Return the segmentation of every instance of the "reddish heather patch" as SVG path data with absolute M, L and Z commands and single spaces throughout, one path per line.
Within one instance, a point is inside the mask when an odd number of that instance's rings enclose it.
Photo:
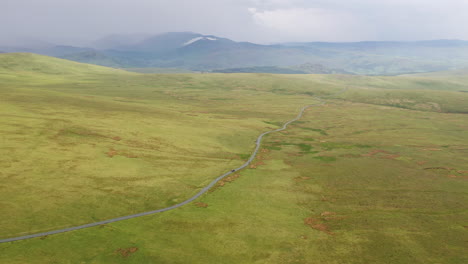
M 106 153 L 108 157 L 112 157 L 111 158 L 119 153 L 118 152 L 118 151 L 112 148 L 111 147 L 107 153 Z
M 217 187 L 222 187 L 227 183 L 233 182 L 234 181 L 241 176 L 240 174 L 236 173 L 237 174 L 233 174 L 223 179 L 217 183 L 216 187 L 212 188 L 210 191 L 210 192 L 214 191 Z
M 304 219 L 304 224 L 309 226 L 314 229 L 319 231 L 324 232 L 330 235 L 334 235 L 333 234 L 325 224 L 320 220 L 315 218 L 309 217 Z
M 468 176 L 463 176 L 465 175 L 459 176 L 455 175 L 451 174 L 452 175 L 448 175 L 447 177 L 452 178 L 467 179 L 468 179 Z
M 128 158 L 138 158 L 138 156 L 134 154 L 130 153 L 125 153 L 122 155 Z
M 194 202 L 195 206 L 202 208 L 204 208 L 208 207 L 208 204 L 201 202 L 195 202 L 195 204 Z
M 421 161 L 417 162 L 417 164 L 421 166 L 427 163 L 427 161 Z
M 321 214 L 322 217 L 327 216 L 337 215 L 335 214 L 337 213 L 331 212 L 326 211 L 322 213 Z
M 122 138 L 118 136 L 114 136 L 116 137 L 112 137 L 113 140 L 118 141 L 122 140 Z
M 265 165 L 266 164 L 262 161 L 259 161 L 255 163 L 250 165 L 249 167 L 252 169 L 256 169 L 257 167 L 261 165 Z
M 120 248 L 115 251 L 115 252 L 121 255 L 121 256 L 125 258 L 133 254 L 138 251 L 138 248 L 136 247 L 132 247 L 124 249 Z
M 262 150 L 261 148 L 261 153 L 267 153 L 270 151 L 267 149 L 263 148 Z
M 424 168 L 424 170 L 454 170 L 454 168 L 446 167 L 426 167 L 428 168 Z
M 390 155 L 386 155 L 381 158 L 386 159 L 392 159 L 392 160 L 397 158 L 401 156 L 397 154 L 392 154 Z

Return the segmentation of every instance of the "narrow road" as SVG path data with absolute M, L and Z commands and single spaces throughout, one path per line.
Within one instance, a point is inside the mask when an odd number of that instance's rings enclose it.
M 178 204 L 165 208 L 116 218 L 101 221 L 78 226 L 60 229 L 28 235 L 4 239 L 0 239 L 0 243 L 4 243 L 34 238 L 77 230 L 111 223 L 134 218 L 163 212 L 175 209 L 190 203 L 205 193 L 218 182 L 227 176 L 248 166 L 255 158 L 260 148 L 263 137 L 268 134 L 281 131 L 286 129 L 288 125 L 300 119 L 307 108 L 314 106 L 324 105 L 326 102 L 322 99 L 318 97 L 313 97 L 320 102 L 319 103 L 308 105 L 303 107 L 295 118 L 287 122 L 280 128 L 262 133 L 256 140 L 256 146 L 248 161 L 239 167 L 232 170 L 218 177 L 192 197 Z M 334 96 L 346 92 L 346 88 L 341 91 L 332 95 Z

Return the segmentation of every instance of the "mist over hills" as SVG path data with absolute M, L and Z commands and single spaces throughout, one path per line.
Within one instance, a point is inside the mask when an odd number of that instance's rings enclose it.
M 81 47 L 54 45 L 42 45 L 0 46 L 0 52 L 31 52 L 75 61 L 119 68 L 176 68 L 197 71 L 236 72 L 308 73 L 345 73 L 375 75 L 389 75 L 450 70 L 468 67 L 468 41 L 454 40 L 442 40 L 407 42 L 375 42 L 371 41 L 344 43 L 319 42 L 301 43 L 285 43 L 270 45 L 264 45 L 247 42 L 238 42 L 217 36 L 186 32 L 171 32 L 153 36 L 141 34 L 108 36 L 93 43 L 86 47 Z

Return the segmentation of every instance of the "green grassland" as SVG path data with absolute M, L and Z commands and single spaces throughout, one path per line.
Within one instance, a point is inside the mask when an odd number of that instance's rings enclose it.
M 329 97 L 327 105 L 310 108 L 301 120 L 283 132 L 269 135 L 254 165 L 225 180 L 195 203 L 169 212 L 78 231 L 0 245 L 0 263 L 466 263 L 467 256 L 464 250 L 467 236 L 468 110 L 467 75 L 454 72 L 394 77 L 370 77 L 339 75 L 205 74 L 139 74 L 29 54 L 0 54 L 0 237 L 4 238 L 72 226 L 169 206 L 188 198 L 220 174 L 243 163 L 253 149 L 255 138 L 263 131 L 279 127 L 281 123 L 294 117 L 302 106 L 316 102 L 314 96 Z M 332 95 L 347 86 L 349 91 L 337 96 Z

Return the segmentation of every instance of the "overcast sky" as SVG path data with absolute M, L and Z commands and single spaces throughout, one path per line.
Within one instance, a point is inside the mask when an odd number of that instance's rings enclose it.
M 82 45 L 109 34 L 145 33 L 154 34 L 172 31 L 188 31 L 230 38 L 234 40 L 264 43 L 302 41 L 342 41 L 387 40 L 468 39 L 468 0 L 0 0 L 0 43 L 10 41 L 17 37 L 25 37 L 63 44 Z

